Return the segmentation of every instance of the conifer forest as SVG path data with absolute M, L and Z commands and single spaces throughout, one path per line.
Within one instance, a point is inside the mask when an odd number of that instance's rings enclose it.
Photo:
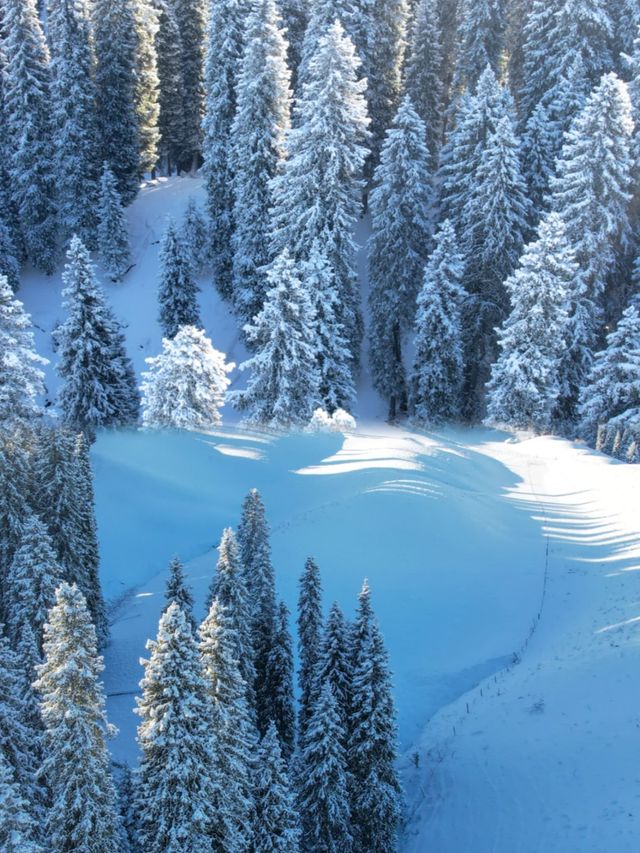
M 0 853 L 636 853 L 640 848 L 640 607 L 640 0 L 0 0 Z

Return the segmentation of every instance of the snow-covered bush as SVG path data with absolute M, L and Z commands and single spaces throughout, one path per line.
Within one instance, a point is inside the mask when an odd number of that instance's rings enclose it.
M 163 353 L 146 359 L 150 369 L 142 374 L 144 380 L 141 386 L 143 414 L 143 426 L 154 428 L 206 429 L 221 424 L 220 409 L 224 403 L 226 390 L 230 383 L 227 375 L 236 365 L 226 362 L 225 354 L 215 349 L 203 331 L 191 326 L 182 326 L 173 339 L 163 338 Z
M 335 432 L 346 433 L 355 431 L 356 427 L 356 422 L 352 415 L 351 415 L 343 409 L 338 409 L 330 415 L 323 408 L 317 408 L 314 412 L 312 417 L 306 429 L 307 432 Z

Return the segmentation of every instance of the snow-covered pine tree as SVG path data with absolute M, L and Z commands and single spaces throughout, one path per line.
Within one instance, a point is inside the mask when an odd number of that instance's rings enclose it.
M 331 607 L 325 628 L 318 660 L 318 667 L 317 676 L 319 684 L 330 683 L 336 703 L 336 708 L 345 737 L 342 745 L 346 749 L 348 744 L 349 724 L 349 719 L 351 711 L 351 685 L 352 675 L 350 637 L 349 626 L 340 607 L 335 601 Z
M 298 674 L 299 696 L 298 736 L 300 749 L 304 747 L 307 728 L 313 712 L 318 693 L 317 673 L 321 654 L 323 625 L 322 602 L 322 591 L 319 567 L 312 558 L 307 558 L 301 578 L 298 601 L 298 638 L 299 670 Z
M 640 314 L 637 303 L 632 303 L 625 310 L 616 328 L 607 337 L 607 346 L 596 354 L 584 387 L 581 393 L 579 411 L 581 432 L 590 443 L 595 444 L 598 429 L 612 419 L 630 410 L 640 409 Z
M 566 233 L 562 220 L 556 214 L 551 214 L 541 222 L 537 239 L 526 248 L 517 270 L 505 283 L 511 302 L 511 312 L 499 333 L 500 355 L 492 370 L 491 380 L 488 385 L 488 417 L 492 422 L 505 423 L 515 427 L 546 430 L 550 428 L 559 390 L 559 373 L 560 359 L 565 345 L 566 309 L 567 296 L 577 274 L 574 251 L 567 242 Z
M 567 346 L 561 366 L 561 392 L 558 407 L 558 418 L 568 424 L 575 418 L 578 396 L 589 369 L 600 331 L 607 276 L 614 264 L 616 249 L 627 235 L 631 182 L 631 163 L 630 148 L 633 125 L 627 87 L 613 74 L 607 74 L 588 98 L 584 108 L 566 135 L 561 157 L 557 164 L 557 176 L 552 179 L 550 207 L 563 220 L 568 241 L 576 253 L 579 272 L 569 294 L 569 319 L 566 337 Z
M 275 725 L 283 758 L 288 763 L 291 759 L 295 749 L 295 706 L 293 680 L 294 664 L 291 635 L 289 629 L 289 611 L 285 604 L 281 601 L 276 618 L 276 628 L 268 661 L 269 717 Z
M 350 412 L 355 401 L 356 393 L 351 364 L 351 353 L 343 325 L 338 318 L 340 314 L 340 301 L 335 282 L 335 276 L 319 240 L 314 240 L 308 260 L 301 264 L 303 287 L 310 294 L 315 313 L 315 327 L 317 343 L 317 363 L 320 379 L 319 393 L 323 409 L 331 414 L 339 407 Z
M 96 92 L 94 81 L 94 59 L 89 6 L 85 0 L 48 0 L 47 29 L 51 55 L 51 89 L 53 128 L 56 162 L 56 185 L 58 204 L 58 222 L 64 243 L 75 233 L 93 250 L 96 246 L 97 205 L 99 193 L 100 164 L 97 131 Z
M 128 853 L 140 853 L 139 847 L 137 843 L 136 815 L 135 810 L 135 790 L 133 773 L 128 765 L 124 764 L 118 783 L 118 796 L 120 811 L 120 818 L 123 840 L 122 844 L 124 849 Z
M 200 274 L 208 265 L 208 225 L 205 217 L 194 197 L 190 196 L 183 218 L 181 228 L 180 242 L 186 246 L 194 274 Z
M 350 818 L 345 751 L 343 745 L 345 739 L 336 702 L 330 683 L 326 681 L 319 690 L 307 727 L 300 758 L 301 777 L 299 781 L 298 802 L 302 825 L 302 848 L 309 853 L 322 853 L 326 851 L 340 851 L 344 853 L 352 853 L 352 822 Z M 392 850 L 388 847 L 375 849 Z
M 2 45 L 0 46 L 0 152 L 2 159 L 0 166 L 0 204 L 2 212 L 0 219 L 8 230 L 8 241 L 5 246 L 6 239 L 2 234 L 0 228 L 0 247 L 5 258 L 0 265 L 0 272 L 4 272 L 11 279 L 11 275 L 6 268 L 8 261 L 6 257 L 8 246 L 14 247 L 9 253 L 10 257 L 15 258 L 15 263 L 20 263 L 26 259 L 25 245 L 21 233 L 18 213 L 15 196 L 12 190 L 12 182 L 10 166 L 10 155 L 8 117 L 5 93 L 7 87 L 6 74 L 6 56 Z
M 203 99 L 203 75 L 206 20 L 206 0 L 173 0 L 173 8 L 179 31 L 182 51 L 183 110 L 184 130 L 183 149 L 179 166 L 187 170 L 194 170 L 199 166 L 201 153 L 202 141 L 201 124 L 204 106 Z
M 5 604 L 7 615 L 7 631 L 16 647 L 20 634 L 20 629 L 23 624 L 28 624 L 33 630 L 40 648 L 42 643 L 43 629 L 49 609 L 53 606 L 55 599 L 55 591 L 62 579 L 63 571 L 57 561 L 55 551 L 46 527 L 38 517 L 32 514 L 25 520 L 20 545 L 15 554 L 9 569 L 6 581 Z
M 116 179 L 106 160 L 103 165 L 103 169 L 100 186 L 100 195 L 98 211 L 98 224 L 97 239 L 100 258 L 106 270 L 113 281 L 120 281 L 129 268 L 130 249 L 127 226 L 120 195 L 118 191 Z
M 139 170 L 141 174 L 155 172 L 158 161 L 160 134 L 158 122 L 160 109 L 159 98 L 160 83 L 158 73 L 158 58 L 156 48 L 156 42 L 159 26 L 157 10 L 151 0 L 137 0 L 133 8 L 136 34 L 135 73 L 135 102 L 138 130 L 139 152 Z
M 350 343 L 353 361 L 357 363 L 362 332 L 356 269 L 356 247 L 352 233 L 361 211 L 362 171 L 367 154 L 368 120 L 364 95 L 366 81 L 357 79 L 360 62 L 340 23 L 336 20 L 320 39 L 309 65 L 309 71 L 294 105 L 294 125 L 287 139 L 287 157 L 281 174 L 273 179 L 272 189 L 274 202 L 272 221 L 273 253 L 278 256 L 286 247 L 296 262 L 307 260 L 315 238 L 320 240 L 335 275 L 340 304 L 339 321 L 343 324 Z
M 159 112 L 158 125 L 160 136 L 159 150 L 163 168 L 170 176 L 179 162 L 185 143 L 184 108 L 182 68 L 182 48 L 179 30 L 172 4 L 167 0 L 153 0 L 158 17 L 158 29 L 155 41 L 157 58 L 159 85 Z
M 159 249 L 160 274 L 159 291 L 160 314 L 159 318 L 164 335 L 168 338 L 174 338 L 181 326 L 189 326 L 202 327 L 197 297 L 199 289 L 195 281 L 190 254 L 173 219 L 169 218 Z
M 4 600 L 6 593 L 6 576 L 16 550 L 19 546 L 25 521 L 30 511 L 28 503 L 31 497 L 30 459 L 24 434 L 4 428 L 0 432 L 0 617 L 6 619 Z
M 435 246 L 425 268 L 422 287 L 417 300 L 417 311 L 415 324 L 414 355 L 410 397 L 412 413 L 419 422 L 434 423 L 460 418 L 462 400 L 461 396 L 464 370 L 461 311 L 465 293 L 462 284 L 464 262 L 453 227 L 449 220 L 444 220 L 435 238 Z
M 504 45 L 505 27 L 506 23 L 503 0 L 463 0 L 460 11 L 460 20 L 458 36 L 458 59 L 454 79 L 454 86 L 458 89 L 468 88 L 473 92 L 480 77 L 488 65 L 497 75 Z
M 520 169 L 519 146 L 510 116 L 504 116 L 487 136 L 474 178 L 472 195 L 466 205 L 465 226 L 460 236 L 466 257 L 464 285 L 469 297 L 464 303 L 463 317 L 466 363 L 465 399 L 463 409 L 466 416 L 473 419 L 482 414 L 484 388 L 497 354 L 496 328 L 504 319 L 508 310 L 508 298 L 503 283 L 514 270 L 523 248 L 529 230 L 530 210 L 526 185 Z
M 3 49 L 6 59 L 3 93 L 7 138 L 12 141 L 7 152 L 9 161 L 10 190 L 17 212 L 21 235 L 29 258 L 37 267 L 50 275 L 55 267 L 56 241 L 55 172 L 50 90 L 49 54 L 36 8 L 35 0 L 7 0 L 3 7 L 2 23 L 3 35 Z
M 425 125 L 427 147 L 430 155 L 429 166 L 430 170 L 435 170 L 441 141 L 443 119 L 444 97 L 442 78 L 442 37 L 439 20 L 437 0 L 419 0 L 415 13 L 412 37 L 405 72 L 406 91 L 417 113 Z
M 369 337 L 371 372 L 374 386 L 388 402 L 390 419 L 407 410 L 407 396 L 402 353 L 402 335 L 413 326 L 416 299 L 427 255 L 430 231 L 431 177 L 429 170 L 429 155 L 425 140 L 425 126 L 415 111 L 410 100 L 406 95 L 385 138 L 369 201 L 372 226 L 369 250 L 369 264 L 371 329 Z
M 554 140 L 547 108 L 540 102 L 533 111 L 526 124 L 522 137 L 522 146 L 521 151 L 523 175 L 527 183 L 529 198 L 531 202 L 534 218 L 539 218 L 542 214 L 546 205 L 546 198 L 551 178 L 554 172 L 554 166 L 555 160 L 553 156 Z
M 248 411 L 247 421 L 277 428 L 307 424 L 319 402 L 319 372 L 317 366 L 317 338 L 315 332 L 315 317 L 310 295 L 301 281 L 299 269 L 286 248 L 267 270 L 267 293 L 263 307 L 252 323 L 244 326 L 246 336 L 256 353 L 240 366 L 240 370 L 251 370 L 246 389 L 235 391 L 229 395 L 234 405 L 242 411 Z
M 43 849 L 37 841 L 38 833 L 37 823 L 29 812 L 29 806 L 14 778 L 14 772 L 1 750 L 0 753 L 0 848 L 6 853 L 43 853 Z
M 100 162 L 107 161 L 117 180 L 118 190 L 125 205 L 131 203 L 137 192 L 140 166 L 138 120 L 135 101 L 136 87 L 136 51 L 137 43 L 133 0 L 95 0 L 93 7 L 94 32 L 96 61 L 96 81 L 98 128 L 101 151 Z
M 164 613 L 174 601 L 181 609 L 187 621 L 195 632 L 197 628 L 197 624 L 193 615 L 194 600 L 190 588 L 186 582 L 183 565 L 179 557 L 174 556 L 169 565 L 169 575 L 166 583 L 165 592 L 165 605 L 163 611 Z
M 292 82 L 296 81 L 302 53 L 302 46 L 308 19 L 307 4 L 302 0 L 281 0 L 279 5 L 288 44 L 288 64 L 292 77 Z
M 268 241 L 269 215 L 272 204 L 270 181 L 281 169 L 284 157 L 285 135 L 289 127 L 290 101 L 290 75 L 287 65 L 287 44 L 280 26 L 280 20 L 275 0 L 260 0 L 253 9 L 247 23 L 246 42 L 237 83 L 237 107 L 231 130 L 231 141 L 234 169 L 233 300 L 240 315 L 250 322 L 261 310 L 265 294 L 265 280 L 264 267 L 272 260 Z
M 361 77 L 367 77 L 366 64 L 369 54 L 368 44 L 371 13 L 371 6 L 356 0 L 315 0 L 309 5 L 308 18 L 301 47 L 300 62 L 296 77 L 296 95 L 299 96 L 305 83 L 309 82 L 310 64 L 322 38 L 330 27 L 337 19 L 344 28 L 345 33 L 353 43 L 356 53 L 361 63 Z
M 279 649 L 275 646 L 277 625 L 276 618 L 275 574 L 271 560 L 268 525 L 262 500 L 257 490 L 253 488 L 244 499 L 237 537 L 237 547 L 247 595 L 254 666 L 254 681 L 251 686 L 255 693 L 256 721 L 259 733 L 264 735 L 270 720 L 275 719 L 274 703 L 279 701 L 272 691 L 272 654 L 286 653 L 286 649 Z M 246 679 L 249 674 L 243 673 Z
M 0 275 L 0 371 L 0 424 L 4 428 L 42 416 L 43 411 L 38 399 L 45 394 L 44 374 L 40 368 L 49 362 L 36 354 L 31 319 L 24 310 L 22 302 L 16 299 L 6 276 Z
M 63 294 L 67 318 L 54 334 L 59 347 L 58 372 L 62 379 L 62 386 L 59 393 L 63 422 L 71 428 L 81 430 L 92 436 L 98 428 L 133 424 L 137 420 L 138 395 L 131 363 L 126 352 L 123 332 L 96 279 L 94 269 L 88 252 L 78 237 L 73 237 L 67 255 L 68 261 L 63 274 L 64 289 Z
M 0 214 L 0 277 L 6 277 L 11 288 L 14 292 L 18 290 L 20 283 L 20 265 L 18 259 L 18 250 L 14 242 L 12 235 L 11 230 Z M 0 192 L 0 200 L 4 201 L 4 194 Z
M 137 699 L 137 712 L 141 719 L 138 731 L 138 741 L 142 752 L 136 787 L 137 831 L 141 848 L 147 853 L 165 853 L 170 850 L 192 853 L 210 853 L 215 849 L 210 836 L 211 825 L 215 818 L 216 794 L 219 782 L 214 778 L 213 735 L 211 729 L 212 705 L 196 641 L 188 621 L 178 604 L 174 602 L 160 617 L 157 639 L 146 643 L 151 656 L 142 662 L 146 672 L 140 684 L 143 695 Z
M 371 607 L 369 586 L 366 580 L 359 597 L 358 612 L 353 634 L 353 676 L 351 684 L 351 704 L 348 766 L 350 777 L 351 811 L 355 853 L 389 853 L 398 849 L 396 836 L 401 816 L 402 796 L 395 766 L 397 756 L 395 712 L 387 652 Z
M 257 853 L 300 853 L 300 824 L 285 761 L 282 754 L 276 725 L 272 722 L 269 726 L 259 745 L 257 756 L 257 766 L 255 783 L 256 833 L 252 848 Z
M 38 775 L 49 784 L 51 795 L 51 803 L 46 817 L 45 830 L 48 846 L 52 851 L 75 850 L 99 850 L 103 853 L 118 853 L 120 830 L 116 790 L 111 776 L 110 759 L 106 738 L 111 729 L 106 720 L 104 690 L 98 679 L 103 667 L 102 659 L 97 652 L 96 634 L 84 599 L 77 586 L 63 583 L 56 592 L 56 602 L 51 610 L 44 631 L 44 663 L 37 668 L 38 677 L 34 685 L 41 697 L 41 713 L 45 728 L 43 753 L 44 759 Z
M 214 741 L 214 762 L 219 789 L 210 831 L 216 849 L 231 853 L 242 853 L 251 847 L 255 832 L 254 774 L 255 770 L 254 760 L 257 738 L 251 712 L 247 702 L 247 685 L 241 674 L 237 653 L 239 644 L 234 624 L 235 620 L 229 610 L 214 599 L 207 615 L 200 628 L 200 649 L 205 679 L 213 706 L 211 725 Z
M 146 359 L 149 369 L 142 374 L 142 420 L 145 427 L 201 430 L 209 429 L 222 423 L 220 413 L 230 381 L 227 375 L 236 365 L 225 362 L 225 355 L 214 348 L 204 332 L 192 326 L 182 326 L 173 339 L 163 338 L 163 353 Z
M 250 0 L 209 0 L 206 56 L 204 78 L 205 94 L 205 115 L 203 121 L 203 156 L 211 234 L 210 254 L 213 267 L 214 284 L 225 298 L 231 299 L 233 293 L 232 278 L 233 250 L 232 246 L 234 197 L 233 154 L 231 136 L 236 107 L 236 87 L 241 65 L 246 17 L 251 7 Z

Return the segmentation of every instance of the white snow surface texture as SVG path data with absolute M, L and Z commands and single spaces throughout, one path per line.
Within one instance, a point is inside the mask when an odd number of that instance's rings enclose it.
M 368 577 L 395 675 L 407 817 L 402 853 L 569 853 L 638 851 L 640 830 L 640 471 L 563 440 L 453 427 L 430 433 L 384 425 L 382 404 L 371 389 L 365 369 L 358 390 L 357 431 L 347 435 L 321 433 L 280 437 L 237 428 L 235 413 L 223 410 L 224 426 L 211 434 L 133 431 L 101 434 L 93 450 L 104 591 L 111 604 L 112 641 L 105 655 L 109 718 L 121 731 L 111 745 L 115 760 L 136 763 L 134 703 L 147 638 L 155 636 L 169 559 L 179 553 L 194 590 L 199 618 L 216 560 L 216 545 L 224 526 L 237 524 L 242 498 L 252 486 L 261 491 L 269 518 L 279 594 L 294 612 L 298 578 L 307 555 L 315 556 L 322 570 L 326 611 L 334 599 L 351 615 L 363 578 Z M 127 345 L 139 374 L 145 357 L 159 353 L 161 336 L 157 321 L 158 244 L 168 213 L 179 218 L 191 194 L 204 201 L 200 179 L 182 178 L 150 183 L 128 210 L 134 267 L 119 285 L 102 278 L 117 315 L 127 324 Z M 62 318 L 59 275 L 49 278 L 29 273 L 19 294 L 34 319 L 39 354 L 51 358 L 46 382 L 51 399 L 56 389 L 50 333 Z M 246 358 L 235 319 L 204 277 L 200 297 L 203 321 L 215 347 L 237 363 Z

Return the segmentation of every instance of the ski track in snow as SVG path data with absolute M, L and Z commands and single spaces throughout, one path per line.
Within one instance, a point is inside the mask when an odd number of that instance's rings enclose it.
M 103 582 L 111 607 L 113 640 L 105 654 L 109 717 L 121 730 L 111 747 L 116 761 L 136 763 L 134 704 L 146 639 L 155 635 L 169 558 L 176 552 L 184 558 L 200 617 L 223 526 L 237 524 L 242 497 L 254 485 L 262 491 L 270 523 L 279 594 L 294 612 L 298 580 L 306 555 L 315 554 L 322 570 L 326 610 L 335 598 L 351 616 L 363 577 L 368 576 L 395 674 L 407 816 L 402 853 L 636 853 L 640 843 L 640 774 L 636 759 L 640 737 L 639 645 L 640 641 L 640 466 L 628 467 L 567 441 L 453 427 L 430 434 L 384 425 L 385 405 L 373 391 L 367 371 L 365 339 L 354 434 L 282 437 L 237 428 L 235 412 L 224 410 L 225 426 L 211 435 L 131 432 L 103 434 L 93 448 Z M 116 314 L 125 323 L 128 347 L 138 373 L 144 368 L 144 358 L 161 350 L 157 317 L 158 243 L 168 214 L 180 219 L 190 195 L 205 202 L 201 178 L 159 179 L 144 188 L 128 210 L 134 267 L 121 284 L 105 284 Z M 49 277 L 28 273 L 19 294 L 35 321 L 38 350 L 53 361 L 46 370 L 49 399 L 57 392 L 50 333 L 62 318 L 60 274 Z M 236 319 L 203 276 L 199 301 L 207 335 L 238 364 L 246 358 Z M 363 291 L 366 295 L 366 218 L 356 232 Z

